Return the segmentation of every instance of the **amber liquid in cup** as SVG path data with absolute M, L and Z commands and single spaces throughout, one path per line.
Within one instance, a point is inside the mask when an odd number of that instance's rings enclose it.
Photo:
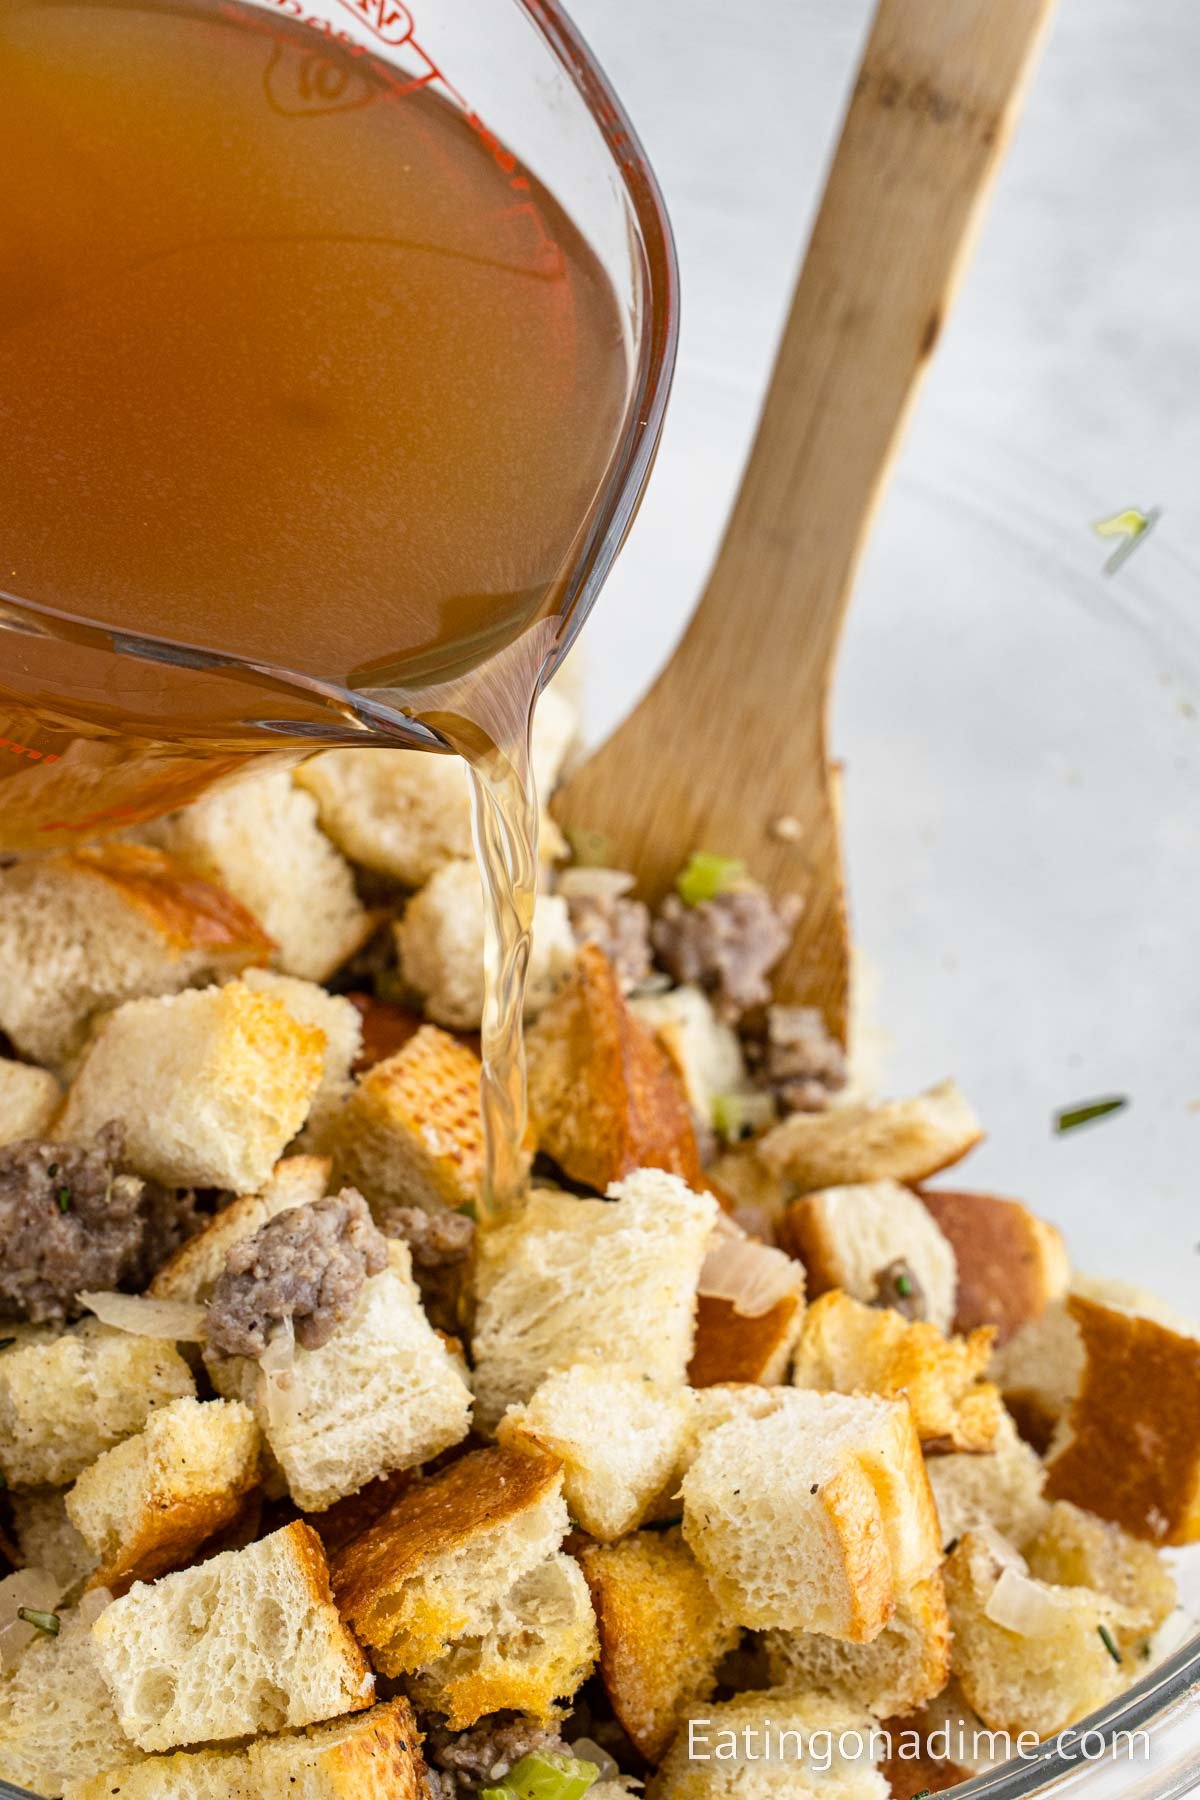
M 182 803 L 247 759 L 393 733 L 402 716 L 425 718 L 476 759 L 502 817 L 486 878 L 509 927 L 510 987 L 524 958 L 518 939 L 535 862 L 520 742 L 575 560 L 615 451 L 628 397 L 629 359 L 618 299 L 599 261 L 550 193 L 471 118 L 393 66 L 265 11 L 237 4 L 0 4 L 0 849 L 62 848 Z M 490 1057 L 513 1101 L 513 1000 L 492 970 Z

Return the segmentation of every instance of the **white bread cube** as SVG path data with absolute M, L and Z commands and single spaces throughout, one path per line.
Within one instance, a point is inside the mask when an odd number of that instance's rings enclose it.
M 92 1628 L 105 1599 L 88 1595 L 77 1610 L 59 1613 L 60 1629 L 57 1637 L 38 1631 L 12 1672 L 0 1685 L 0 1777 L 41 1795 L 60 1795 L 68 1782 L 85 1779 L 135 1756 L 135 1749 L 122 1729 L 100 1668 Z
M 651 1790 L 653 1800 L 821 1800 L 888 1800 L 890 1785 L 874 1764 L 879 1745 L 873 1740 L 871 1715 L 820 1694 L 800 1695 L 769 1689 L 736 1695 L 684 1723 Z
M 749 1078 L 738 1034 L 730 1025 L 719 1019 L 706 992 L 689 983 L 659 994 L 633 995 L 629 1001 L 631 1011 L 652 1029 L 680 1075 L 693 1113 L 703 1130 L 712 1130 L 714 1102 L 719 1098 L 749 1091 Z
M 870 1393 L 886 1398 L 907 1398 L 922 1446 L 952 1451 L 983 1452 L 992 1446 L 1003 1410 L 995 1387 L 981 1379 L 991 1357 L 992 1328 L 982 1327 L 968 1337 L 946 1337 L 933 1324 L 920 1320 L 909 1321 L 891 1309 L 864 1305 L 839 1290 L 830 1290 L 813 1302 L 805 1314 L 791 1378 L 796 1386 L 843 1393 Z
M 188 1563 L 199 1546 L 232 1523 L 260 1475 L 261 1435 L 251 1412 L 240 1403 L 218 1400 L 204 1403 L 185 1397 L 151 1413 L 143 1430 L 105 1453 L 79 1475 L 66 1500 L 67 1514 L 100 1564 L 93 1583 L 119 1595 L 135 1580 L 149 1581 L 165 1571 Z
M 185 808 L 139 829 L 138 837 L 155 844 L 236 897 L 260 923 L 277 947 L 276 962 L 283 972 L 315 982 L 325 981 L 363 942 L 371 930 L 371 919 L 358 899 L 350 866 L 317 825 L 317 804 L 313 797 L 293 782 L 292 771 L 272 769 L 222 786 Z
M 48 1488 L 14 1489 L 8 1497 L 13 1535 L 23 1567 L 48 1570 L 62 1594 L 86 1579 L 95 1571 L 97 1560 L 67 1515 L 65 1502 L 68 1489 Z
M 878 1103 L 850 1103 L 817 1113 L 795 1113 L 772 1129 L 759 1143 L 759 1155 L 802 1192 L 891 1180 L 907 1183 L 919 1182 L 957 1161 L 982 1138 L 982 1129 L 972 1108 L 952 1081 L 946 1081 L 911 1099 Z
M 295 1345 L 290 1369 L 268 1371 L 254 1359 L 207 1357 L 213 1384 L 250 1404 L 297 1507 L 316 1513 L 380 1476 L 421 1464 L 462 1439 L 471 1427 L 471 1396 L 458 1360 L 427 1320 L 411 1272 L 407 1245 L 389 1242 L 390 1267 L 366 1280 L 350 1315 L 319 1349 Z
M 896 1262 L 903 1262 L 920 1289 L 925 1317 L 942 1331 L 949 1332 L 954 1314 L 956 1265 L 952 1247 L 912 1190 L 891 1179 L 831 1188 L 804 1195 L 789 1206 L 780 1230 L 780 1241 L 804 1263 L 810 1299 L 836 1286 L 857 1300 L 869 1302 L 876 1298 L 878 1276 Z
M 1060 1586 L 1087 1587 L 1119 1603 L 1129 1615 L 1133 1632 L 1142 1640 L 1149 1638 L 1167 1619 L 1177 1603 L 1176 1585 L 1158 1551 L 1118 1527 L 1066 1501 L 1053 1502 L 1039 1531 L 1024 1550 L 1030 1572 L 1036 1579 Z
M 0 1468 L 9 1487 L 61 1486 L 72 1480 L 100 1455 L 143 1428 L 152 1410 L 195 1393 L 192 1374 L 173 1343 L 113 1330 L 87 1320 L 57 1338 L 16 1345 L 0 1355 Z
M 233 984 L 126 1003 L 108 1018 L 89 1047 L 70 1090 L 60 1128 L 65 1137 L 86 1140 L 113 1118 L 124 1125 L 127 1161 L 139 1172 L 168 1184 L 214 1186 L 245 1193 L 262 1187 L 285 1146 L 301 1127 L 323 1077 L 324 1032 L 296 1022 L 278 997 Z
M 524 1406 L 512 1406 L 501 1421 L 496 1435 L 503 1445 L 519 1439 L 537 1445 L 563 1462 L 563 1489 L 573 1520 L 594 1539 L 605 1544 L 625 1536 L 649 1516 L 677 1469 L 692 1411 L 685 1391 L 649 1380 L 635 1366 L 581 1364 L 548 1376 Z
M 697 1280 L 718 1208 L 711 1196 L 693 1193 L 678 1177 L 645 1169 L 610 1187 L 608 1202 L 536 1189 L 515 1220 L 482 1233 L 476 1264 L 477 1309 L 473 1345 L 478 1421 L 493 1428 L 509 1404 L 528 1400 L 545 1376 L 578 1363 L 607 1363 L 617 1347 L 641 1372 L 669 1386 L 683 1384 L 693 1343 Z
M 484 908 L 480 874 L 474 862 L 456 861 L 443 865 L 410 901 L 394 932 L 403 979 L 422 997 L 427 1016 L 445 1026 L 463 1030 L 478 1030 L 482 1021 L 484 982 Z M 576 946 L 565 899 L 541 892 L 535 898 L 524 1016 L 531 1020 L 540 1013 L 574 963 Z
M 554 1716 L 556 1704 L 573 1696 L 591 1672 L 600 1651 L 596 1623 L 587 1583 L 575 1560 L 560 1551 L 521 1577 L 493 1608 L 486 1632 L 460 1639 L 408 1680 L 412 1697 L 423 1710 L 444 1714 L 450 1730 L 466 1729 L 484 1716 L 507 1708 L 545 1721 Z
M 754 1627 L 780 1626 L 868 1642 L 885 1627 L 901 1594 L 930 1575 L 940 1559 L 936 1515 L 910 1414 L 906 1403 L 778 1388 L 774 1409 L 761 1418 L 737 1418 L 706 1435 L 682 1483 L 684 1537 L 703 1567 L 718 1603 L 739 1623 Z
M 248 1754 L 243 1750 L 179 1751 L 159 1756 L 143 1756 L 90 1777 L 66 1784 L 62 1800 L 262 1800 L 258 1790 L 253 1786 Z
M 964 1453 L 929 1456 L 926 1465 L 937 1512 L 943 1545 L 950 1545 L 971 1530 L 988 1525 L 1021 1549 L 1040 1529 L 1049 1511 L 1043 1495 L 1046 1473 L 1039 1457 L 1020 1437 L 1009 1414 L 1002 1413 L 991 1450 L 983 1455 Z
M 937 1572 L 902 1595 L 888 1624 L 870 1643 L 853 1643 L 823 1634 L 774 1630 L 767 1633 L 764 1642 L 771 1682 L 778 1688 L 801 1693 L 819 1691 L 862 1708 L 881 1719 L 910 1713 L 943 1690 L 949 1677 L 951 1653 L 950 1626 L 941 1575 Z
M 966 1699 L 987 1726 L 1012 1733 L 1031 1732 L 1044 1739 L 1104 1705 L 1129 1682 L 1131 1672 L 1106 1645 L 1128 1641 L 1129 1619 L 1121 1606 L 1089 1588 L 1050 1585 L 1031 1578 L 1021 1557 L 996 1534 L 985 1528 L 967 1534 L 945 1562 L 944 1577 L 954 1639 L 953 1667 Z
M 558 1549 L 569 1526 L 559 1462 L 539 1452 L 504 1447 L 474 1452 L 457 1460 L 438 1475 L 403 1492 L 376 1523 L 337 1552 L 331 1565 L 338 1606 L 380 1670 L 391 1676 L 414 1672 L 441 1656 L 457 1638 L 486 1635 L 496 1620 L 495 1609 L 521 1578 L 546 1561 Z
M 419 887 L 450 860 L 471 858 L 472 844 L 469 785 L 465 767 L 459 758 L 413 751 L 366 748 L 328 751 L 307 761 L 295 771 L 294 780 L 316 798 L 322 828 L 351 861 L 395 879 L 407 887 Z M 544 803 L 549 798 L 575 728 L 576 711 L 553 686 L 542 694 L 534 713 L 531 748 L 536 787 Z M 557 842 L 557 832 L 543 830 L 548 842 Z
M 239 1738 L 307 1724 L 368 1707 L 373 1697 L 373 1680 L 358 1647 L 332 1604 L 324 1552 L 314 1531 L 299 1521 L 242 1549 L 224 1552 L 200 1565 L 165 1576 L 151 1585 L 138 1584 L 108 1607 L 93 1627 L 99 1659 L 124 1732 L 142 1749 L 152 1751 Z
M 363 1072 L 327 1137 L 341 1181 L 357 1187 L 373 1206 L 420 1205 L 429 1210 L 474 1208 L 482 1197 L 486 1154 L 480 1099 L 481 1064 L 474 1052 L 437 1027 L 425 1025 L 400 1050 Z M 526 1139 L 525 1154 L 532 1158 L 532 1139 Z
M 62 1088 L 55 1075 L 46 1069 L 0 1057 L 0 1146 L 46 1135 L 62 1101 Z
M 299 1024 L 319 1029 L 325 1036 L 322 1079 L 310 1103 L 301 1141 L 306 1149 L 323 1150 L 323 1137 L 352 1087 L 351 1070 L 361 1050 L 363 1038 L 362 1015 L 346 997 L 329 993 L 315 982 L 257 969 L 246 971 L 243 980 L 251 990 L 275 995 Z
M 231 896 L 153 848 L 121 843 L 22 861 L 0 872 L 0 1026 L 22 1055 L 61 1071 L 82 1048 L 91 1016 L 131 998 L 168 993 L 267 959 L 275 947 L 256 919 Z
M 642 1532 L 609 1546 L 586 1547 L 580 1556 L 599 1624 L 601 1675 L 616 1718 L 639 1752 L 650 1762 L 660 1762 L 682 1720 L 701 1711 L 716 1686 L 718 1666 L 739 1641 L 740 1629 L 718 1608 L 700 1566 L 676 1530 Z
M 298 1155 L 279 1160 L 259 1192 L 241 1196 L 215 1214 L 205 1229 L 186 1241 L 157 1271 L 148 1291 L 152 1298 L 206 1304 L 224 1270 L 231 1247 L 254 1234 L 279 1213 L 322 1198 L 328 1190 L 331 1165 L 329 1157 Z

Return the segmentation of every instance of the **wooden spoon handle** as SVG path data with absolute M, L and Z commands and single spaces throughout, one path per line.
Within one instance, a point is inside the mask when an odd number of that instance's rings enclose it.
M 612 834 L 648 899 L 661 895 L 690 847 L 744 855 L 768 888 L 806 892 L 809 900 L 790 960 L 776 984 L 782 998 L 821 1004 L 833 1029 L 845 1036 L 848 943 L 842 901 L 835 801 L 826 760 L 826 706 L 834 657 L 856 565 L 917 384 L 938 338 L 1053 0 L 880 0 L 738 496 L 701 603 L 670 663 L 633 715 L 573 778 L 564 795 L 563 817 Z M 770 829 L 781 817 L 794 822 L 787 838 Z

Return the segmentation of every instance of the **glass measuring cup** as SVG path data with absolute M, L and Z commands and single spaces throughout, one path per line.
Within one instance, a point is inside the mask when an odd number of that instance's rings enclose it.
M 517 659 L 530 693 L 549 674 L 585 616 L 635 512 L 660 429 L 675 347 L 675 272 L 669 232 L 651 173 L 628 122 L 568 20 L 553 5 L 515 0 L 428 0 L 420 7 L 339 0 L 202 0 L 185 11 L 200 27 L 253 19 L 256 82 L 284 157 L 307 129 L 334 137 L 364 112 L 436 102 L 471 135 L 502 198 L 504 239 L 539 274 L 575 231 L 611 287 L 624 364 L 609 433 L 553 567 L 516 571 L 508 590 L 478 594 L 436 634 L 394 656 L 385 642 L 351 645 L 361 608 L 331 555 L 321 574 L 329 596 L 310 637 L 284 654 L 270 626 L 251 628 L 261 596 L 251 588 L 233 597 L 247 627 L 217 634 L 203 572 L 163 566 L 163 584 L 179 590 L 167 625 L 137 602 L 137 584 L 121 585 L 125 567 L 79 556 L 74 567 L 26 555 L 16 492 L 28 474 L 14 448 L 0 518 L 0 849 L 54 848 L 131 825 L 190 799 L 211 781 L 262 755 L 298 755 L 318 745 L 376 740 L 444 748 L 435 720 L 441 696 L 502 650 Z M 0 64 L 28 48 L 21 35 L 50 17 L 77 42 L 90 12 L 85 5 L 40 5 L 0 6 Z M 48 535 L 51 542 L 102 532 L 108 514 L 85 491 L 70 495 Z M 340 495 L 328 542 L 377 535 L 390 523 L 351 491 Z M 21 329 L 21 280 L 0 256 L 0 358 L 14 312 Z M 0 380 L 0 419 L 11 446 L 22 442 L 12 383 Z M 269 589 L 276 520 L 264 512 L 257 552 Z M 528 484 L 537 464 L 496 456 L 497 479 Z M 258 445 L 229 445 L 252 489 Z M 105 418 L 96 419 L 94 469 L 103 494 Z M 104 7 L 106 30 L 116 14 L 132 20 L 167 8 Z M 347 161 L 337 173 L 347 186 L 364 183 L 365 172 Z M 165 448 L 145 479 L 151 487 L 174 453 Z M 286 613 L 286 583 L 277 582 L 270 604 Z M 144 521 L 148 559 L 156 554 L 153 516 Z M 303 413 L 309 398 L 287 397 Z

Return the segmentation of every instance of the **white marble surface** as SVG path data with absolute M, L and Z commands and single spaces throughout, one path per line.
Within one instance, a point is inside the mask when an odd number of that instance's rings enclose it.
M 969 1166 L 969 1181 L 1023 1196 L 1064 1223 L 1079 1263 L 1143 1280 L 1200 1314 L 1200 988 L 1194 948 L 1200 873 L 1200 181 L 1200 3 L 1188 0 L 1064 0 L 971 272 L 937 357 L 860 578 L 840 672 L 835 748 L 846 760 L 849 858 L 857 936 L 878 977 L 877 1017 L 893 1041 L 887 1084 L 898 1089 L 954 1071 L 983 1109 L 991 1137 Z M 626 100 L 661 178 L 678 236 L 684 291 L 682 350 L 663 452 L 640 520 L 586 634 L 592 728 L 599 734 L 618 718 L 670 648 L 703 581 L 748 442 L 778 329 L 870 11 L 866 0 L 574 0 L 572 11 Z M 1119 576 L 1106 581 L 1090 520 L 1131 504 L 1163 506 L 1162 522 Z M 1055 1107 L 1114 1091 L 1132 1096 L 1125 1114 L 1063 1139 L 1049 1130 Z

